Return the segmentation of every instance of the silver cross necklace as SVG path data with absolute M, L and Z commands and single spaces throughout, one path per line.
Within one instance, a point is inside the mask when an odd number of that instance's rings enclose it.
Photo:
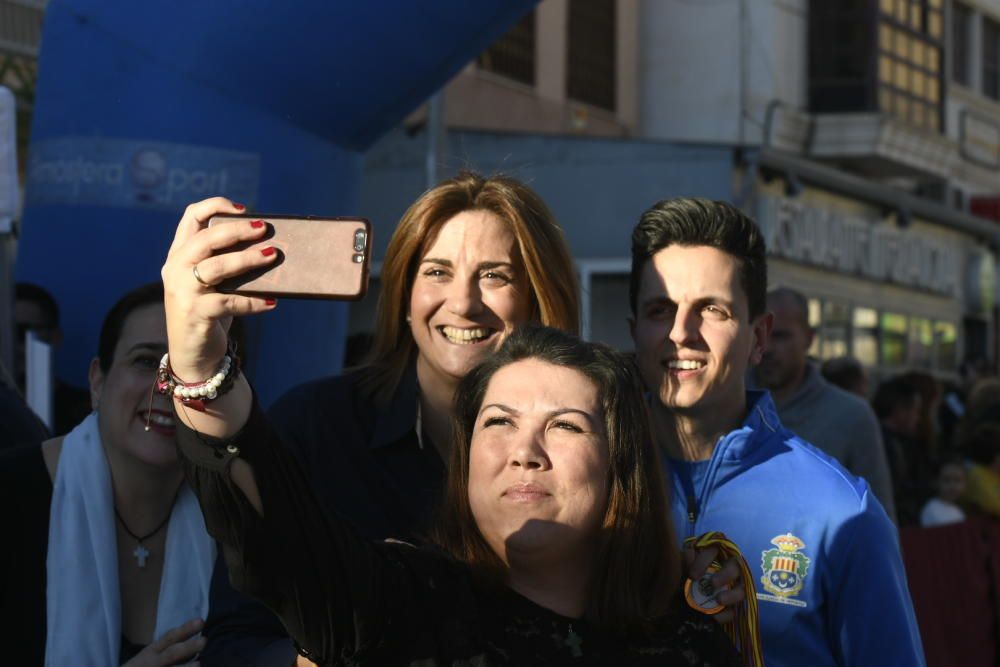
M 173 508 L 171 505 L 171 510 L 160 524 L 154 530 L 143 536 L 136 535 L 127 525 L 117 509 L 117 507 L 114 507 L 115 514 L 124 529 L 138 544 L 133 553 L 140 568 L 145 567 L 146 561 L 150 554 L 143 544 L 144 541 L 154 536 L 167 525 Z

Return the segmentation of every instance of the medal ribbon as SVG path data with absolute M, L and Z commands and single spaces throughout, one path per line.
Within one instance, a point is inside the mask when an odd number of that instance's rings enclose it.
M 746 596 L 744 601 L 735 609 L 734 620 L 723 624 L 724 628 L 741 654 L 747 667 L 764 667 L 759 628 L 758 607 L 751 572 L 738 547 L 721 532 L 708 532 L 698 537 L 687 538 L 684 542 L 684 546 L 696 549 L 703 549 L 709 547 L 716 547 L 719 555 L 712 565 L 720 568 L 726 560 L 735 559 L 739 566 Z

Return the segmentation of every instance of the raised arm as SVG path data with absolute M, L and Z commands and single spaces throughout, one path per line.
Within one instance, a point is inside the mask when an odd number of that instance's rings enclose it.
M 217 372 L 227 350 L 227 333 L 232 317 L 268 311 L 277 305 L 273 299 L 219 293 L 212 287 L 226 279 L 272 263 L 278 255 L 255 247 L 214 256 L 215 252 L 224 250 L 239 242 L 258 240 L 266 233 L 266 225 L 262 221 L 249 220 L 207 228 L 206 223 L 213 215 L 241 213 L 244 207 L 223 198 L 213 198 L 189 205 L 179 223 L 161 274 L 164 283 L 169 359 L 172 374 L 189 384 L 205 381 Z M 252 392 L 245 378 L 240 375 L 227 393 L 207 403 L 204 411 L 199 411 L 175 401 L 177 417 L 188 427 L 201 434 L 222 438 L 231 436 L 239 431 L 247 421 L 252 406 Z M 233 481 L 259 513 L 263 510 L 251 468 L 244 461 L 236 460 L 230 472 Z
M 203 412 L 175 400 L 178 422 L 177 439 L 186 476 L 198 497 L 209 533 L 222 543 L 233 587 L 264 602 L 278 614 L 287 629 L 302 647 L 326 659 L 351 657 L 374 664 L 397 664 L 399 656 L 431 652 L 443 640 L 438 630 L 457 628 L 442 621 L 442 611 L 457 603 L 462 610 L 474 608 L 465 569 L 438 555 L 407 546 L 369 543 L 341 520 L 326 513 L 313 493 L 299 462 L 255 402 L 249 384 L 241 377 L 229 392 L 205 403 Z M 231 316 L 268 311 L 274 306 L 265 299 L 219 294 L 211 287 L 225 278 L 268 263 L 272 259 L 255 248 L 215 257 L 212 253 L 239 242 L 258 239 L 265 229 L 248 221 L 206 228 L 204 224 L 213 214 L 237 212 L 238 208 L 226 200 L 212 199 L 193 205 L 186 210 L 162 273 L 165 284 L 170 363 L 174 374 L 186 382 L 203 380 L 214 375 L 226 350 L 226 329 Z

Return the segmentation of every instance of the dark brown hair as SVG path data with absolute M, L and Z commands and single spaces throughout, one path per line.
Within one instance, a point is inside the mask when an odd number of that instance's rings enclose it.
M 505 566 L 480 533 L 472 513 L 468 495 L 470 449 L 473 431 L 489 382 L 497 371 L 517 361 L 534 359 L 579 371 L 598 386 L 609 451 L 608 498 L 585 618 L 618 636 L 642 633 L 653 619 L 666 615 L 680 582 L 680 556 L 667 510 L 668 501 L 658 457 L 651 438 L 641 382 L 633 365 L 621 354 L 604 345 L 586 342 L 554 328 L 529 325 L 518 328 L 492 356 L 470 372 L 461 382 L 456 393 L 455 435 L 443 506 L 435 536 L 437 542 L 459 560 L 469 563 L 482 582 L 495 584 L 503 578 Z
M 486 178 L 478 174 L 466 171 L 442 182 L 426 192 L 410 206 L 401 219 L 389 243 L 382 266 L 381 289 L 371 350 L 364 363 L 371 368 L 364 386 L 381 402 L 388 401 L 417 350 L 406 320 L 411 290 L 419 262 L 436 237 L 444 223 L 463 211 L 480 210 L 491 212 L 506 223 L 515 237 L 530 290 L 532 321 L 576 333 L 579 325 L 579 299 L 575 269 L 562 231 L 542 199 L 528 186 L 510 177 L 497 175 Z
M 765 239 L 756 224 L 738 208 L 726 202 L 695 198 L 676 198 L 659 202 L 643 213 L 632 235 L 632 261 L 630 277 L 630 304 L 633 316 L 637 313 L 637 301 L 643 271 L 646 264 L 657 252 L 671 245 L 688 246 L 708 246 L 729 254 L 740 262 L 740 282 L 748 301 L 749 315 L 752 320 L 766 311 L 767 275 Z
M 142 307 L 153 304 L 163 305 L 164 299 L 164 291 L 162 282 L 156 282 L 141 286 L 130 291 L 121 297 L 109 310 L 103 322 L 99 337 L 97 357 L 101 371 L 106 375 L 109 371 L 114 360 L 114 352 L 121 335 L 126 319 L 134 311 Z

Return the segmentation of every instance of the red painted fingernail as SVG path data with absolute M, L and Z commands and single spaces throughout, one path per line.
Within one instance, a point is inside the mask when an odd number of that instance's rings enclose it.
M 250 223 L 252 228 L 258 229 L 264 227 L 265 223 L 261 220 L 255 220 Z
M 233 202 L 233 207 L 240 211 L 245 210 L 245 205 L 238 203 Z
M 266 298 L 265 301 L 266 305 L 271 306 L 276 304 L 276 299 L 272 298 Z
M 262 256 L 263 254 L 266 258 L 275 254 L 276 250 L 272 245 L 261 250 Z

